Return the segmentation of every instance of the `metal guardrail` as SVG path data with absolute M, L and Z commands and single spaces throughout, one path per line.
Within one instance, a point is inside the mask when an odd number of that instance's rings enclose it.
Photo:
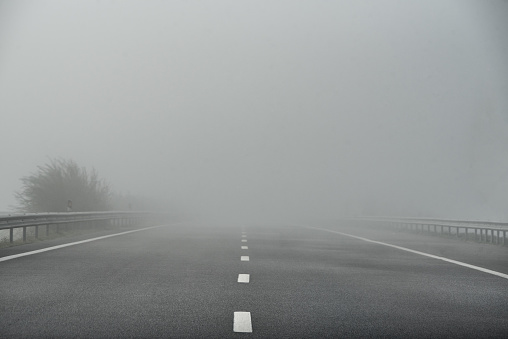
M 81 212 L 59 213 L 35 213 L 20 215 L 4 216 L 0 217 L 0 230 L 9 230 L 9 240 L 12 244 L 14 240 L 14 229 L 19 228 L 23 228 L 23 242 L 27 241 L 27 227 L 35 227 L 35 237 L 39 239 L 39 228 L 45 226 L 46 237 L 48 236 L 51 225 L 57 225 L 57 233 L 61 224 L 93 228 L 100 227 L 105 227 L 108 225 L 115 225 L 120 227 L 126 225 L 131 225 L 149 218 L 167 216 L 166 214 L 152 212 L 116 211 L 110 212 Z
M 482 243 L 489 243 L 498 245 L 507 246 L 508 223 L 484 221 L 456 220 L 446 219 L 421 218 L 387 217 L 359 217 L 355 220 L 360 220 L 376 222 L 383 222 L 393 224 L 399 228 L 423 233 L 447 235 L 462 238 L 467 241 L 472 240 Z

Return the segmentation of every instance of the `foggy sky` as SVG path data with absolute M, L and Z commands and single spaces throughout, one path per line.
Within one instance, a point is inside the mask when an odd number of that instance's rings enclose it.
M 13 192 L 21 188 L 19 178 L 32 172 L 49 158 L 69 158 L 84 166 L 93 167 L 120 192 L 155 197 L 175 209 L 184 207 L 196 214 L 257 219 L 312 217 L 332 218 L 346 213 L 508 220 L 508 2 L 502 1 L 147 1 L 1 1 L 0 6 L 0 103 L 1 125 L 0 212 L 15 204 Z

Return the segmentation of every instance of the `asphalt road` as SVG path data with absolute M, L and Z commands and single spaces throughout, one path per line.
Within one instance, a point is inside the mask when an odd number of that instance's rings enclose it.
M 508 337 L 508 279 L 474 269 L 337 233 L 292 225 L 216 225 L 186 223 L 166 226 L 110 237 L 0 262 L 0 338 L 87 337 L 100 338 L 123 337 L 225 338 L 248 337 L 264 338 L 411 337 L 445 337 L 449 338 Z M 412 234 L 389 229 L 374 230 L 330 223 L 307 225 L 358 236 L 460 261 L 508 275 L 508 248 Z M 0 258 L 73 241 L 99 236 L 95 234 L 75 239 L 62 239 L 0 250 Z M 248 282 L 238 282 L 238 274 L 248 274 Z

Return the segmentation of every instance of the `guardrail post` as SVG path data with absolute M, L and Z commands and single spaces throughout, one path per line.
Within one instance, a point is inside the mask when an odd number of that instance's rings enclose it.
M 14 229 L 12 228 L 8 229 L 10 230 L 10 242 L 12 245 L 13 241 L 13 237 L 14 239 L 13 233 Z
M 23 227 L 23 242 L 26 242 L 26 227 L 27 226 Z

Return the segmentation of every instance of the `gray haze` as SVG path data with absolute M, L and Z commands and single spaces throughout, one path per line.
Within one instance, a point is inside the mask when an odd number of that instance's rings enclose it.
M 182 208 L 197 215 L 262 219 L 310 217 L 333 218 L 345 213 L 448 217 L 508 220 L 508 1 L 299 1 L 0 1 L 0 103 L 1 125 L 0 211 L 14 204 L 13 192 L 20 188 L 20 178 L 51 158 L 70 158 L 83 166 L 94 167 L 117 191 L 156 197 L 174 209 Z

